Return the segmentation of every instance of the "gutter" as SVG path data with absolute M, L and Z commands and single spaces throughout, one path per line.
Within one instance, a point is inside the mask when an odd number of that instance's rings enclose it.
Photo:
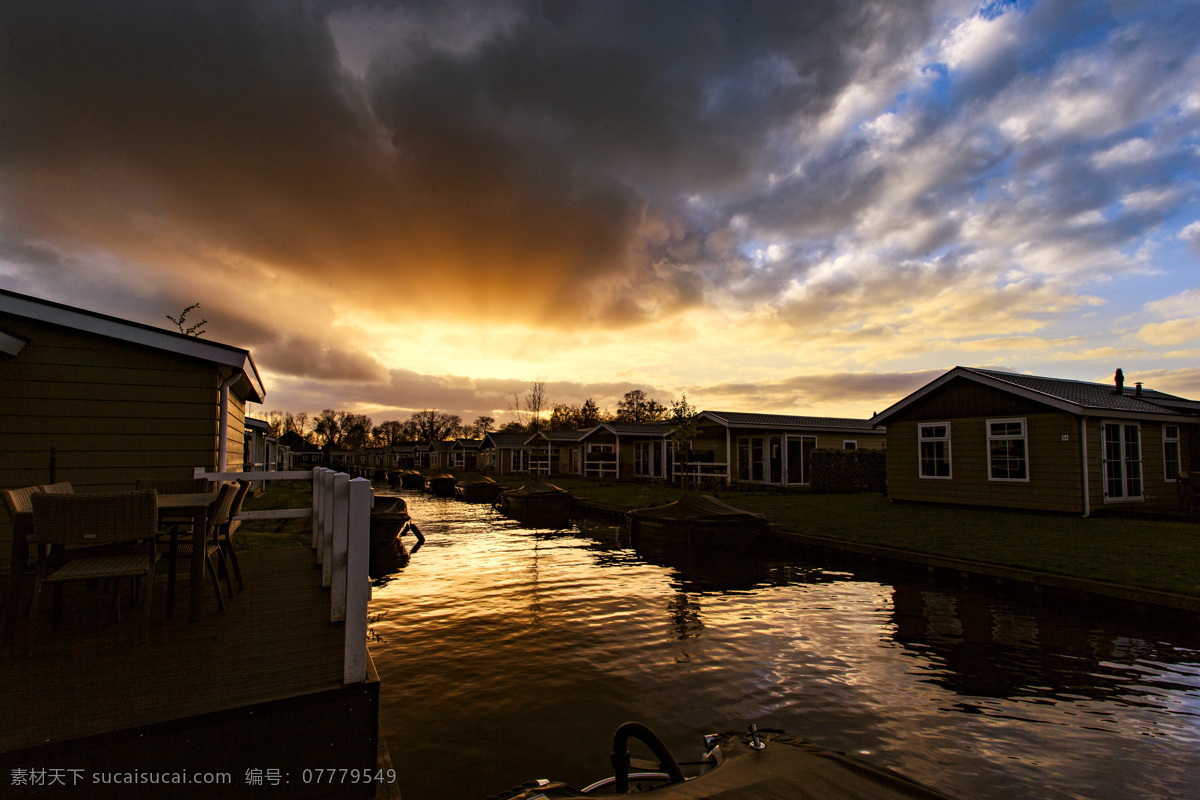
M 1086 423 L 1087 417 L 1080 416 L 1081 465 L 1082 475 L 1082 486 L 1083 518 L 1089 518 L 1091 509 L 1090 504 L 1089 473 Z
M 221 416 L 219 430 L 218 453 L 218 472 L 225 472 L 227 467 L 228 429 L 229 388 L 241 378 L 241 374 L 236 372 L 220 384 L 220 412 Z

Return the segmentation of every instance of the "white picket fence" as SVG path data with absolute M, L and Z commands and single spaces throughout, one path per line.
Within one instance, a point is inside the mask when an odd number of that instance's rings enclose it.
M 312 546 L 322 567 L 322 586 L 330 589 L 330 621 L 344 623 L 344 655 L 343 682 L 349 684 L 366 680 L 367 612 L 371 594 L 368 572 L 370 537 L 370 513 L 373 503 L 373 491 L 369 479 L 356 478 L 322 467 L 317 467 L 310 471 L 262 472 L 207 472 L 200 468 L 195 469 L 195 477 L 215 481 L 243 479 L 252 480 L 311 480 L 313 485 L 311 508 L 240 512 L 239 520 L 280 519 L 312 517 Z

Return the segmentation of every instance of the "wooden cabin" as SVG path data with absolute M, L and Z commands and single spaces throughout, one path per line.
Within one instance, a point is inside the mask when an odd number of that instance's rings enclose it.
M 529 435 L 524 433 L 502 433 L 492 432 L 484 435 L 480 450 L 480 464 L 483 471 L 499 474 L 524 473 L 529 472 L 529 449 L 526 445 Z
M 265 389 L 249 352 L 243 349 L 0 289 L 0 417 L 5 423 L 0 446 L 0 487 L 15 487 L 69 480 L 79 491 L 115 491 L 133 488 L 139 478 L 180 479 L 193 477 L 195 467 L 225 471 L 241 471 L 244 459 L 246 402 L 264 403 Z M 11 521 L 0 519 L 0 563 L 6 571 L 10 551 Z
M 873 428 L 870 419 L 831 418 L 715 411 L 702 411 L 698 418 L 699 433 L 681 459 L 682 467 L 693 480 L 713 479 L 732 484 L 739 483 L 801 488 L 811 484 L 811 452 L 817 449 L 881 449 L 887 446 L 884 430 Z
M 451 469 L 451 451 L 455 443 L 450 441 L 438 441 L 431 443 L 429 450 L 429 468 L 434 470 L 445 471 Z
M 589 431 L 584 429 L 574 431 L 540 431 L 526 437 L 525 445 L 529 449 L 530 461 L 529 471 L 534 474 L 551 475 L 581 475 L 581 440 Z
M 581 452 L 581 472 L 585 477 L 646 479 L 670 479 L 673 474 L 672 465 L 673 443 L 669 440 L 672 424 L 667 421 L 648 423 L 604 422 L 585 432 L 580 440 Z
M 1177 473 L 1200 469 L 1200 403 L 1143 388 L 1141 384 L 1126 386 L 1119 370 L 1113 385 L 1049 378 L 958 366 L 875 416 L 872 423 L 887 426 L 887 484 L 890 499 L 1081 513 L 1118 509 L 1161 510 L 1177 506 Z
M 460 438 L 453 442 L 449 452 L 450 466 L 452 470 L 475 472 L 478 468 L 479 456 L 482 440 Z

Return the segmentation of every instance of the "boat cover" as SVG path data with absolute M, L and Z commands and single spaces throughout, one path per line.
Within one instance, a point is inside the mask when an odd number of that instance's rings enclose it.
M 766 521 L 762 515 L 734 507 L 708 495 L 687 495 L 679 500 L 665 505 L 633 510 L 629 514 L 642 518 L 669 520 L 685 522 L 723 522 L 735 518 L 748 519 L 752 518 Z
M 759 731 L 768 744 L 761 752 L 749 749 L 749 735 L 738 733 L 725 734 L 721 738 L 725 760 L 719 767 L 682 783 L 670 784 L 643 792 L 648 799 L 664 800 L 951 800 L 948 796 L 889 770 L 780 732 Z M 598 795 L 582 793 L 566 784 L 551 782 L 536 786 L 524 785 L 497 797 L 515 800 L 590 798 Z
M 398 497 L 377 497 L 370 514 L 372 520 L 392 520 L 401 519 L 405 520 L 409 519 L 405 499 Z

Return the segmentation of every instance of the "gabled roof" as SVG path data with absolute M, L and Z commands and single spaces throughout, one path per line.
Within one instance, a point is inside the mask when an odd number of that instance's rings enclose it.
M 484 435 L 484 442 L 482 446 L 487 446 L 488 443 L 497 448 L 511 449 L 524 447 L 530 435 L 526 433 L 510 433 L 490 432 Z
M 242 374 L 236 385 L 241 395 L 254 402 L 264 403 L 266 393 L 250 353 L 243 349 L 53 302 L 0 289 L 0 312 L 164 351 L 234 368 Z M 9 340 L 19 341 L 7 333 L 1 342 Z
M 449 452 L 454 446 L 456 442 L 444 441 L 432 442 L 431 450 L 439 452 Z
M 594 428 L 590 429 L 569 431 L 550 431 L 544 430 L 527 436 L 525 442 L 527 444 L 531 443 L 535 438 L 541 437 L 551 442 L 565 442 L 567 443 L 578 442 L 594 430 Z
M 482 445 L 482 440 L 460 438 L 455 441 L 452 447 L 456 449 L 460 448 L 465 450 L 472 449 L 479 449 Z
M 1187 412 L 1200 413 L 1200 403 L 1153 390 L 1142 389 L 1139 395 L 1136 386 L 1126 386 L 1117 394 L 1115 384 L 1108 384 L 1034 376 L 984 369 L 958 366 L 873 417 L 871 422 L 876 425 L 884 423 L 899 412 L 955 380 L 968 380 L 1076 415 L 1104 414 L 1121 417 L 1187 418 Z
M 656 437 L 662 438 L 670 434 L 673 424 L 669 421 L 658 421 L 646 423 L 612 422 L 602 423 L 588 433 L 601 429 L 606 429 L 617 435 Z
M 728 427 L 841 431 L 868 431 L 872 430 L 871 419 L 812 417 L 771 414 L 760 414 L 705 410 L 698 416 L 701 420 L 708 419 Z

